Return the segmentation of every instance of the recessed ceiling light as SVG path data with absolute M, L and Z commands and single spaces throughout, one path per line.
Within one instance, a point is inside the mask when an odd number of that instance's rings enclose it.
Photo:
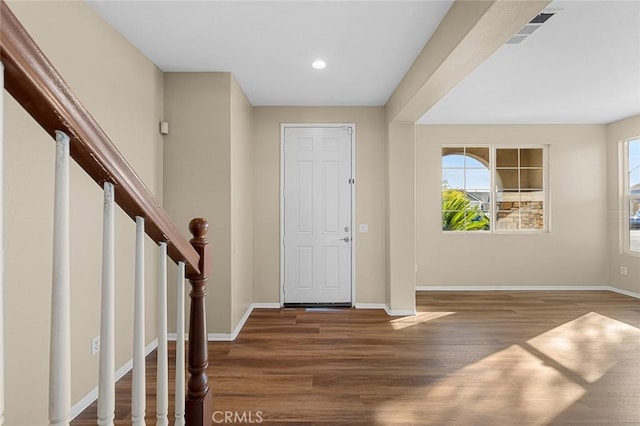
M 326 67 L 326 63 L 324 60 L 318 59 L 319 60 L 315 60 L 312 64 L 312 67 L 319 70 L 322 69 L 324 69 Z

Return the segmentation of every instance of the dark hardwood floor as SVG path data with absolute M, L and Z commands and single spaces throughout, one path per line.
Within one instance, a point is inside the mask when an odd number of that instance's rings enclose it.
M 329 309 L 325 310 L 284 309 L 255 310 L 235 342 L 211 342 L 209 374 L 217 417 L 213 424 L 225 424 L 224 413 L 231 412 L 237 424 L 261 424 L 430 425 L 640 425 L 640 300 L 606 291 L 523 292 L 418 292 L 416 317 L 388 317 L 382 310 Z M 118 382 L 117 424 L 130 424 L 130 374 Z M 155 423 L 155 353 L 148 356 L 148 390 L 147 423 Z M 92 426 L 96 421 L 95 403 L 71 424 Z

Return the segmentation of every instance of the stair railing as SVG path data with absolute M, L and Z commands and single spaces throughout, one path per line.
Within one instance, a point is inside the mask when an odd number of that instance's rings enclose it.
M 56 142 L 56 167 L 54 205 L 54 226 L 49 401 L 49 425 L 68 425 L 70 421 L 71 399 L 70 323 L 69 192 L 69 158 L 73 159 L 104 191 L 102 288 L 101 293 L 101 342 L 98 393 L 98 425 L 113 425 L 115 411 L 115 401 L 114 234 L 114 204 L 119 205 L 136 223 L 132 421 L 135 426 L 145 424 L 144 247 L 145 234 L 159 245 L 160 261 L 158 297 L 158 391 L 156 422 L 160 425 L 168 425 L 168 385 L 166 303 L 166 256 L 178 264 L 176 383 L 175 425 L 211 425 L 211 403 L 206 370 L 208 363 L 205 312 L 206 283 L 211 264 L 208 242 L 205 237 L 208 225 L 205 219 L 195 219 L 188 225 L 193 237 L 190 241 L 185 238 L 159 203 L 38 47 L 4 1 L 0 0 L 0 82 L 6 90 Z M 4 423 L 4 352 L 3 295 L 2 148 L 4 91 L 0 91 L 0 426 Z M 186 275 L 192 285 L 189 330 L 188 369 L 190 374 L 185 396 L 184 345 L 184 279 Z

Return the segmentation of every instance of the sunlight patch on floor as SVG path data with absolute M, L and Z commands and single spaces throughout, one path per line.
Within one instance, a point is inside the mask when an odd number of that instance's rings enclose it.
M 390 322 L 394 330 L 400 330 L 409 327 L 424 323 L 432 320 L 444 317 L 450 315 L 455 314 L 455 312 L 417 312 L 415 316 L 403 317 L 391 320 Z
M 552 367 L 546 365 L 538 358 L 516 344 L 465 367 L 430 385 L 418 388 L 412 394 L 400 399 L 382 402 L 376 409 L 376 423 L 382 425 L 392 423 L 410 422 L 419 423 L 427 417 L 432 424 L 512 424 L 515 418 L 519 425 L 541 425 L 546 424 L 581 397 L 586 390 L 569 379 Z M 403 413 L 400 419 L 398 413 Z
M 550 330 L 531 339 L 527 343 L 537 350 L 583 378 L 587 382 L 592 383 L 599 379 L 619 361 L 621 353 L 640 349 L 640 329 L 625 323 L 594 312 L 590 312 L 576 319 Z

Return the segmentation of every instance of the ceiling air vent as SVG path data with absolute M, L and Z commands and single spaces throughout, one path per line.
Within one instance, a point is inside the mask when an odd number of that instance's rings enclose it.
M 517 44 L 523 41 L 528 36 L 521 35 L 517 35 L 515 36 L 514 36 L 509 40 L 505 43 L 508 44 Z
M 543 12 L 538 15 L 530 21 L 530 24 L 542 24 L 544 23 L 554 15 L 554 13 L 545 13 Z
M 530 25 L 526 25 L 517 33 L 520 35 L 529 35 L 531 34 L 541 26 L 539 25 L 534 25 L 528 24 Z
M 535 17 L 526 25 L 515 35 L 505 43 L 508 44 L 518 44 L 525 40 L 526 38 L 538 29 L 556 13 L 549 12 L 542 12 Z

